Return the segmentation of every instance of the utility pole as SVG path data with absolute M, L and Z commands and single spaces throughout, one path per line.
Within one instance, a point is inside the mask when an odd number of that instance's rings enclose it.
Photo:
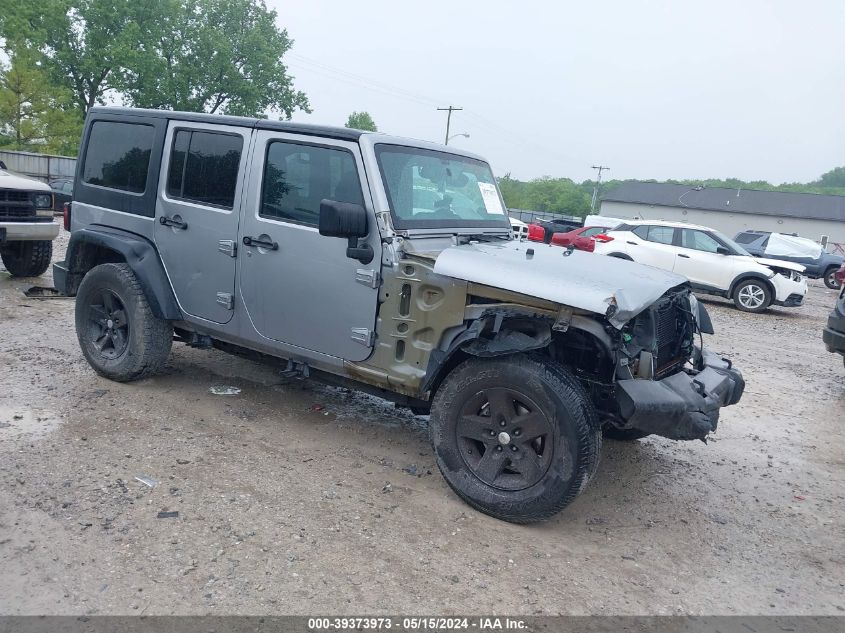
M 592 165 L 592 169 L 597 170 L 598 173 L 596 182 L 593 191 L 591 202 L 591 214 L 594 214 L 595 210 L 595 206 L 597 201 L 599 189 L 600 188 L 602 171 L 611 169 L 609 167 L 601 165 L 593 166 Z
M 447 120 L 445 140 L 445 144 L 448 145 L 449 137 L 450 126 L 451 116 L 453 111 L 460 111 L 463 109 L 459 107 L 455 107 L 451 106 L 444 108 L 437 108 L 438 111 L 448 111 Z

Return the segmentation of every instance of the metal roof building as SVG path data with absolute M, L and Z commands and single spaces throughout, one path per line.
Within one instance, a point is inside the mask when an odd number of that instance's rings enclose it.
M 600 215 L 624 219 L 659 219 L 684 222 L 712 227 L 732 237 L 740 231 L 752 229 L 798 234 L 828 244 L 829 251 L 845 250 L 845 196 L 743 189 L 722 188 L 641 182 L 630 182 L 619 185 L 602 196 Z

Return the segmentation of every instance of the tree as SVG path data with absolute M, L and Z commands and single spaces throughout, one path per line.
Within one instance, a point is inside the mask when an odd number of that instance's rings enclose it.
M 161 0 L 153 3 L 134 0 L 32 0 L 13 4 L 0 23 L 3 36 L 17 48 L 22 46 L 40 55 L 54 82 L 68 88 L 81 115 L 112 94 L 135 106 L 262 116 L 269 110 L 288 119 L 297 108 L 310 112 L 307 97 L 295 89 L 281 57 L 293 46 L 286 31 L 275 26 L 276 12 L 267 9 L 262 0 Z
M 24 50 L 12 55 L 10 67 L 0 69 L 0 145 L 11 149 L 75 155 L 81 133 L 82 120 L 70 106 L 71 97 L 69 91 L 50 85 L 48 75 L 33 62 L 32 58 Z
M 376 124 L 369 113 L 365 111 L 359 112 L 356 111 L 349 115 L 344 127 L 367 131 L 374 132 L 378 131 Z
M 825 187 L 835 187 L 840 188 L 845 187 L 845 167 L 837 167 L 821 175 L 821 176 L 818 180 L 810 184 Z
M 590 203 L 590 197 L 583 192 L 572 180 L 565 178 L 553 178 L 549 175 L 529 181 L 526 193 L 526 201 L 529 209 L 537 211 L 562 213 L 582 217 L 589 213 Z
M 277 28 L 275 11 L 267 9 L 263 0 L 164 0 L 156 3 L 141 3 L 134 11 L 140 14 L 132 28 L 138 30 L 139 46 L 128 56 L 120 84 L 130 103 L 138 107 L 164 108 L 248 116 L 263 116 L 268 109 L 287 119 L 297 110 L 311 111 L 306 94 L 295 89 L 282 59 L 293 43 L 286 30 Z

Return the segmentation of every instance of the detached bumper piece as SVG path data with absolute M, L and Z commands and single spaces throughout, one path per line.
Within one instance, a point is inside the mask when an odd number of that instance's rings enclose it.
M 703 354 L 704 369 L 693 375 L 682 371 L 659 381 L 636 379 L 618 381 L 616 395 L 620 412 L 628 427 L 676 440 L 704 440 L 708 434 L 716 430 L 721 407 L 737 404 L 743 394 L 745 382 L 740 372 L 732 368 L 730 363 L 705 350 Z
M 796 293 L 792 293 L 785 300 L 781 301 L 774 301 L 773 303 L 776 305 L 786 307 L 798 307 L 802 305 L 804 301 L 805 295 L 800 294 Z

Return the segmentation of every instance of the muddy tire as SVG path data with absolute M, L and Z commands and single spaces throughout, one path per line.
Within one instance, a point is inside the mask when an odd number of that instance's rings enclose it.
M 97 266 L 86 274 L 77 293 L 75 309 L 75 321 L 78 340 L 84 356 L 97 373 L 112 380 L 120 382 L 135 380 L 151 375 L 160 370 L 168 358 L 172 344 L 173 328 L 171 322 L 154 317 L 139 281 L 127 264 L 108 263 Z
M 602 435 L 593 406 L 580 384 L 566 369 L 543 357 L 516 355 L 497 359 L 471 359 L 458 366 L 444 380 L 433 399 L 429 427 L 430 436 L 440 470 L 450 487 L 471 506 L 496 518 L 515 523 L 531 523 L 551 517 L 565 507 L 584 489 L 596 470 L 599 461 Z
M 35 241 L 16 241 L 0 244 L 0 256 L 6 269 L 13 277 L 29 277 L 40 276 L 46 271 L 50 264 L 52 256 L 52 240 L 37 240 Z
M 604 438 L 616 441 L 629 442 L 635 441 L 646 437 L 652 434 L 636 429 L 621 429 L 609 424 L 603 427 L 602 432 Z
M 841 287 L 840 283 L 836 280 L 835 275 L 839 268 L 837 267 L 829 267 L 825 272 L 823 276 L 823 280 L 826 287 L 830 289 L 838 289 Z
M 734 290 L 733 299 L 735 306 L 742 311 L 754 313 L 759 313 L 765 311 L 770 305 L 772 301 L 772 294 L 768 286 L 763 282 L 757 279 L 746 279 L 738 284 Z

